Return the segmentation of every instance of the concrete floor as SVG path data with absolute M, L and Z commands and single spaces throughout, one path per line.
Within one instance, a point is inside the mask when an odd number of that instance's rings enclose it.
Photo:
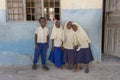
M 120 58 L 111 57 L 113 58 L 110 57 L 112 56 L 103 56 L 103 59 L 101 63 L 94 64 L 90 64 L 90 73 L 86 73 L 84 72 L 84 68 L 80 71 L 79 72 L 75 72 L 72 70 L 68 70 L 64 69 L 62 70 L 57 68 L 50 64 L 49 65 L 50 70 L 48 71 L 44 71 L 41 67 L 41 65 L 40 67 L 39 65 L 37 70 L 33 70 L 32 71 L 31 66 L 24 66 L 20 67 L 10 66 L 4 67 L 0 67 L 0 80 L 120 80 Z

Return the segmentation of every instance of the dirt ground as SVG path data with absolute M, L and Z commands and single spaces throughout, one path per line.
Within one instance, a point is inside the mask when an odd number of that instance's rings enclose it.
M 84 67 L 83 65 L 83 69 L 78 72 L 74 72 L 73 70 L 69 70 L 63 69 L 62 70 L 55 67 L 53 66 L 55 65 L 49 64 L 48 65 L 50 69 L 49 71 L 44 71 L 41 67 L 40 65 L 39 65 L 37 70 L 33 70 L 31 69 L 31 65 L 27 66 L 1 66 L 0 69 L 0 80 L 120 80 L 120 58 L 113 57 L 109 56 L 103 56 L 103 59 L 101 63 L 91 64 L 90 65 L 90 71 L 89 73 L 85 73 L 84 71 Z

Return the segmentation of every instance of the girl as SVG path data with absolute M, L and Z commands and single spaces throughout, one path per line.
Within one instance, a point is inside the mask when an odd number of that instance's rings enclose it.
M 72 22 L 70 21 L 66 23 L 64 27 L 64 40 L 63 44 L 64 50 L 64 56 L 65 66 L 66 68 L 71 70 L 73 68 L 75 55 L 75 50 L 73 48 L 75 44 L 75 39 L 74 41 L 73 33 L 74 33 L 72 29 Z
M 77 70 L 76 68 L 77 72 L 80 68 L 80 63 L 82 63 L 86 64 L 86 67 L 85 72 L 88 73 L 89 71 L 89 64 L 93 59 L 93 58 L 90 47 L 90 40 L 87 35 L 86 33 L 81 26 L 75 23 L 74 22 L 72 27 L 75 32 L 75 34 L 77 41 L 77 45 L 80 47 L 77 49 L 76 58 L 75 57 L 76 61 L 75 59 L 77 66 Z
M 49 58 L 50 61 L 55 64 L 55 66 L 59 68 L 62 67 L 63 63 L 63 59 L 62 61 L 63 56 L 63 52 L 61 48 L 62 48 L 63 34 L 62 26 L 61 26 L 59 21 L 56 21 L 54 24 L 51 36 L 52 42 L 52 48 Z

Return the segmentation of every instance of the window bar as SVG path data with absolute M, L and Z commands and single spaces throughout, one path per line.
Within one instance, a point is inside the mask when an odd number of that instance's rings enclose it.
M 14 16 L 14 10 L 13 5 L 14 5 L 14 1 L 12 2 L 13 4 L 12 6 L 13 10 L 13 14 L 12 12 L 13 17 L 13 21 L 15 21 Z
M 22 21 L 20 19 L 20 11 L 19 10 L 21 6 L 20 5 L 19 3 L 18 6 L 18 21 Z M 21 1 L 19 0 L 18 1 L 21 3 Z
M 30 21 L 32 21 L 32 4 L 31 0 L 30 1 L 30 14 L 29 12 L 30 16 Z
M 26 0 L 23 0 L 23 12 L 24 14 L 23 15 L 24 21 L 27 21 L 26 14 Z
M 42 8 L 42 17 L 44 17 L 44 0 L 41 0 Z

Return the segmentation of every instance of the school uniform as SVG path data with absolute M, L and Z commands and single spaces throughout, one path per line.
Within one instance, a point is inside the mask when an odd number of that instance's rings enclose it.
M 73 31 L 72 29 L 68 29 L 66 28 L 67 22 L 64 28 L 64 41 L 63 45 L 64 49 L 64 58 L 63 58 L 65 63 L 68 64 L 74 64 L 75 55 L 75 51 L 74 48 L 75 42 L 74 38 Z
M 87 64 L 92 61 L 93 61 L 93 58 L 91 50 L 89 45 L 91 41 L 90 40 L 87 34 L 81 26 L 75 23 L 72 24 L 78 25 L 76 26 L 78 27 L 77 30 L 78 28 L 77 32 L 74 33 L 74 34 L 76 37 L 77 41 L 77 45 L 79 45 L 80 49 L 81 50 L 76 51 L 75 63 L 77 64 L 82 63 Z
M 42 65 L 46 65 L 46 55 L 47 47 L 46 49 L 47 41 L 47 36 L 49 35 L 49 31 L 47 27 L 42 28 L 40 25 L 39 27 L 37 27 L 36 31 L 35 29 L 35 34 L 37 34 L 37 42 L 38 48 L 35 48 L 34 59 L 33 63 L 36 64 L 37 64 L 39 56 L 41 55 L 41 57 Z
M 50 39 L 54 39 L 54 50 L 51 50 L 50 54 L 48 59 L 57 67 L 60 67 L 64 64 L 63 59 L 63 50 L 61 48 L 62 43 L 63 39 L 63 33 L 62 26 L 59 27 L 61 28 L 56 28 L 55 23 L 53 27 L 53 28 Z

